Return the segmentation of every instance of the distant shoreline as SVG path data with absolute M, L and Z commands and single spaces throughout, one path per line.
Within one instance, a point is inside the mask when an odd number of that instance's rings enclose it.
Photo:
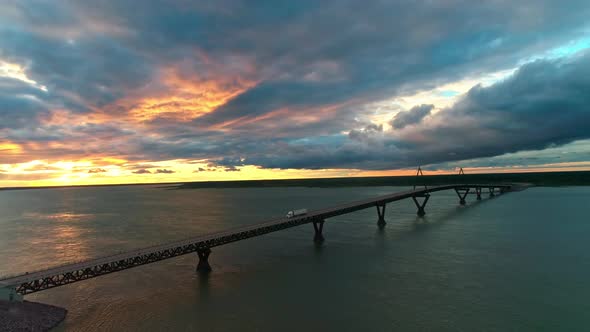
M 7 190 L 21 190 L 44 189 L 110 187 L 129 186 L 159 186 L 163 188 L 176 189 L 221 188 L 254 188 L 277 187 L 344 187 L 377 186 L 397 186 L 436 185 L 470 183 L 526 183 L 538 186 L 590 186 L 590 171 L 567 171 L 565 172 L 538 172 L 516 173 L 496 173 L 453 175 L 426 175 L 422 177 L 410 176 L 365 177 L 331 178 L 291 179 L 269 180 L 244 180 L 220 181 L 153 183 L 111 184 L 63 186 L 23 187 L 10 187 L 0 188 L 0 191 Z
M 56 189 L 79 188 L 84 188 L 107 187 L 111 187 L 134 186 L 160 186 L 164 188 L 175 188 L 183 184 L 183 182 L 172 182 L 168 183 L 136 183 L 114 184 L 101 184 L 79 185 L 47 186 L 21 187 L 0 187 L 0 191 L 19 190 L 47 189 Z
M 409 186 L 438 185 L 470 183 L 494 184 L 507 183 L 525 183 L 537 186 L 585 186 L 590 185 L 590 171 L 573 171 L 571 172 L 546 172 L 524 173 L 497 173 L 454 175 L 427 175 L 419 177 L 413 176 L 364 177 L 338 178 L 304 179 L 274 180 L 230 181 L 195 182 L 184 183 L 177 188 L 181 189 L 214 188 L 284 187 L 346 187 L 369 186 Z

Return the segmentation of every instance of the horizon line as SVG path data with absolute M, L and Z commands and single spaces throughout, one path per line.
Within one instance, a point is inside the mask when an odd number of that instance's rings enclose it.
M 385 175 L 383 176 L 347 176 L 292 178 L 247 179 L 239 180 L 232 179 L 228 180 L 190 181 L 156 182 L 115 183 L 93 184 L 50 185 L 40 186 L 26 186 L 0 187 L 0 191 L 11 190 L 46 189 L 72 188 L 85 187 L 97 187 L 120 186 L 137 186 L 160 185 L 165 186 L 180 185 L 190 183 L 219 183 L 273 181 L 279 182 L 284 181 L 308 181 L 328 179 L 375 178 L 406 178 L 417 177 L 417 175 Z M 460 174 L 455 172 L 441 171 L 432 171 L 438 173 L 432 174 L 425 174 L 420 176 L 429 177 L 457 175 L 466 175 L 464 176 L 479 175 L 506 174 L 532 174 L 555 173 L 581 173 L 590 172 L 590 170 L 574 170 L 562 169 L 560 170 L 548 170 L 544 171 L 526 170 L 507 171 L 485 172 L 480 172 Z

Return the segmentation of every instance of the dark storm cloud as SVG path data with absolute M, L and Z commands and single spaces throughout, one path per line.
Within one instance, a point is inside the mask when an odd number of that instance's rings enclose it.
M 222 1 L 207 5 L 172 2 L 155 2 L 138 5 L 135 1 L 60 3 L 50 6 L 16 3 L 21 16 L 11 17 L 0 31 L 0 48 L 4 57 L 15 60 L 28 59 L 30 77 L 46 85 L 53 93 L 74 92 L 89 104 L 101 106 L 120 98 L 126 92 L 147 83 L 159 65 L 190 59 L 199 72 L 206 72 L 207 65 L 194 56 L 198 49 L 216 59 L 230 58 L 237 55 L 251 60 L 257 70 L 255 77 L 263 83 L 201 121 L 205 123 L 216 123 L 245 116 L 266 113 L 278 107 L 324 105 L 368 94 L 381 96 L 399 90 L 401 85 L 424 84 L 428 81 L 453 79 L 466 72 L 482 66 L 501 67 L 511 63 L 524 49 L 539 47 L 538 36 L 548 43 L 572 37 L 573 29 L 585 23 L 589 8 L 581 1 L 557 1 L 479 2 L 458 1 L 441 3 L 406 1 L 378 2 L 332 1 L 302 1 L 278 5 L 262 2 Z M 70 99 L 71 107 L 83 109 L 87 106 Z M 343 77 L 336 79 L 327 74 L 335 70 Z M 40 26 L 53 34 L 42 33 Z M 562 8 L 578 8 L 574 12 Z M 416 25 L 416 17 L 422 18 Z
M 425 117 L 429 115 L 434 107 L 434 105 L 430 104 L 424 104 L 412 107 L 409 111 L 401 111 L 394 117 L 390 123 L 393 128 L 397 129 L 401 129 L 409 125 L 418 123 Z
M 590 165 L 590 141 L 586 140 L 567 144 L 567 150 L 566 154 L 560 146 L 550 147 L 540 151 L 525 151 L 490 157 L 478 158 L 438 164 L 436 168 L 451 169 L 459 165 L 463 167 L 529 167 L 535 166 L 542 167 L 547 164 L 560 164 L 559 168 L 574 167 L 578 167 L 580 162 L 585 162 L 586 165 Z
M 237 41 L 245 38 L 252 47 L 239 50 L 245 53 L 256 52 L 256 59 L 265 59 L 260 64 L 261 71 L 267 75 L 263 83 L 239 96 L 213 113 L 194 121 L 198 124 L 216 124 L 239 118 L 264 114 L 277 109 L 328 105 L 356 98 L 381 98 L 388 95 L 415 90 L 459 77 L 475 70 L 494 70 L 511 65 L 525 53 L 544 46 L 533 35 L 543 36 L 547 44 L 563 38 L 565 26 L 579 26 L 584 18 L 564 11 L 558 4 L 534 2 L 499 2 L 489 3 L 457 2 L 441 4 L 399 1 L 388 3 L 355 5 L 350 3 L 322 2 L 320 9 L 293 18 L 294 21 L 279 25 L 269 32 L 259 31 L 255 34 L 236 33 Z M 327 63 L 333 63 L 342 77 L 338 80 L 328 79 L 320 75 Z M 543 20 L 521 17 L 526 14 L 543 15 Z M 419 26 L 412 17 L 422 17 Z M 573 21 L 564 20 L 564 16 L 569 16 Z
M 375 134 L 383 131 L 383 125 L 370 124 L 361 130 L 351 130 L 348 135 L 349 139 L 360 141 L 364 141 L 368 139 Z
M 479 86 L 474 87 L 454 106 L 435 115 L 432 122 L 416 128 L 427 140 L 424 145 L 436 146 L 436 150 L 430 156 L 431 162 L 444 161 L 444 159 L 463 159 L 495 155 L 522 150 L 534 150 L 567 143 L 577 140 L 590 138 L 590 53 L 572 60 L 552 61 L 538 61 L 521 67 L 515 75 L 507 80 L 486 88 Z M 402 135 L 401 139 L 411 140 L 408 135 Z M 448 153 L 454 157 L 449 158 Z
M 332 104 L 342 102 L 352 97 L 360 87 L 351 87 L 350 82 L 346 84 L 342 83 L 292 82 L 268 82 L 259 85 L 238 96 L 209 114 L 199 118 L 194 121 L 196 125 L 213 125 L 240 118 L 247 118 L 259 116 L 276 110 L 285 109 L 290 109 L 295 112 L 299 109 L 311 108 L 319 106 L 328 106 Z M 234 126 L 240 126 L 239 122 Z
M 350 141 L 332 145 L 288 144 L 266 146 L 265 150 L 282 152 L 273 154 L 261 154 L 253 152 L 237 164 L 251 164 L 273 168 L 303 168 L 316 169 L 328 167 L 343 167 L 373 169 L 387 169 L 487 157 L 525 150 L 538 150 L 558 146 L 578 140 L 590 139 L 590 53 L 570 60 L 552 61 L 537 61 L 521 67 L 512 77 L 488 87 L 475 86 L 454 105 L 431 116 L 428 121 L 396 131 L 389 131 L 381 138 L 368 142 L 358 139 L 361 132 L 354 130 Z M 371 128 L 361 133 L 368 134 L 374 132 Z M 230 164 L 233 159 L 228 157 L 225 164 Z M 544 162 L 552 161 L 545 158 Z
M 19 80 L 0 76 L 0 129 L 8 128 L 15 129 L 19 129 L 28 125 L 39 116 L 48 113 L 47 104 L 42 101 L 47 94 L 40 89 Z
M 94 36 L 70 42 L 66 35 L 62 38 L 49 38 L 27 31 L 11 29 L 0 27 L 0 47 L 2 58 L 24 66 L 30 78 L 46 86 L 51 97 L 60 99 L 63 104 L 73 111 L 90 111 L 89 106 L 103 106 L 120 98 L 128 91 L 146 84 L 154 68 L 150 67 L 149 63 L 145 57 L 126 47 L 115 39 L 99 36 Z

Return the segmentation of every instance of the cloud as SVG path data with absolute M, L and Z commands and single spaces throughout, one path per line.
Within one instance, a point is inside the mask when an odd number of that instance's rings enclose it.
M 227 172 L 238 172 L 241 170 L 239 169 L 234 166 L 228 166 L 224 168 L 224 171 Z
M 37 164 L 33 166 L 25 169 L 23 170 L 26 172 L 46 171 L 59 171 L 63 170 L 62 168 L 51 166 L 41 164 Z
M 0 76 L 0 130 L 5 129 L 21 129 L 31 124 L 37 116 L 48 113 L 48 105 L 43 101 L 46 97 L 46 93 L 26 83 L 14 78 L 4 77 Z
M 102 168 L 91 168 L 93 169 L 89 169 L 88 172 L 90 174 L 103 173 L 108 171 Z
M 412 107 L 409 111 L 402 111 L 397 114 L 393 118 L 390 123 L 393 128 L 397 129 L 401 129 L 409 125 L 416 124 L 420 122 L 425 117 L 431 114 L 432 109 L 434 109 L 434 105 L 430 104 L 423 104 L 421 105 Z
M 156 174 L 170 174 L 175 173 L 175 171 L 167 169 L 157 169 L 155 173 Z
M 361 130 L 354 130 L 354 129 L 349 132 L 348 137 L 353 140 L 361 141 L 365 141 L 372 137 L 373 136 L 378 133 L 381 133 L 383 130 L 383 125 L 370 124 Z
M 373 126 L 349 132 L 348 141 L 333 140 L 328 144 L 314 144 L 314 139 L 284 144 L 270 142 L 257 148 L 265 153 L 252 152 L 241 159 L 226 157 L 224 163 L 237 165 L 250 164 L 271 168 L 302 168 L 315 169 L 335 167 L 373 169 L 388 169 L 502 155 L 507 153 L 529 150 L 540 150 L 590 138 L 590 62 L 590 53 L 571 59 L 537 61 L 523 66 L 512 76 L 488 87 L 475 86 L 454 105 L 431 116 L 429 121 L 385 132 L 380 136 L 374 134 L 380 132 Z M 268 151 L 281 151 L 271 155 Z
M 420 158 L 433 162 L 465 159 L 496 155 L 524 150 L 539 150 L 579 140 L 590 138 L 590 95 L 586 92 L 590 91 L 590 53 L 576 58 L 551 61 L 538 61 L 521 67 L 512 77 L 489 87 L 475 86 L 452 107 L 436 114 L 429 123 L 419 126 L 413 131 L 402 132 L 399 139 L 423 148 L 430 145 L 436 148 L 426 148 L 430 155 Z M 420 140 L 415 138 L 416 133 L 422 136 Z
M 2 156 L 0 163 L 114 158 L 121 167 L 138 174 L 170 174 L 170 167 L 157 163 L 162 160 L 213 161 L 206 171 L 234 171 L 245 165 L 282 168 L 340 168 L 385 169 L 497 155 L 520 150 L 539 149 L 587 138 L 587 57 L 566 62 L 542 61 L 526 65 L 512 78 L 489 87 L 475 87 L 454 106 L 433 112 L 433 105 L 420 105 L 397 114 L 379 114 L 368 106 L 372 103 L 436 88 L 452 81 L 513 68 L 531 57 L 586 36 L 590 5 L 584 0 L 538 0 L 479 2 L 458 0 L 453 2 L 367 1 L 361 6 L 352 1 L 299 1 L 279 6 L 230 0 L 211 3 L 145 3 L 139 10 L 136 1 L 39 3 L 25 0 L 5 3 L 0 18 L 0 61 L 16 65 L 18 70 L 9 75 L 0 71 L 0 137 L 21 148 L 18 152 Z M 383 129 L 382 124 L 390 120 L 395 131 Z M 373 120 L 377 114 L 384 118 L 379 122 Z

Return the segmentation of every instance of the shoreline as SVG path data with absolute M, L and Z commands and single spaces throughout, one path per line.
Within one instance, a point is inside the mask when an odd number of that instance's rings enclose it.
M 64 321 L 67 315 L 67 309 L 43 303 L 26 301 L 18 302 L 12 302 L 0 300 L 0 331 L 5 331 L 9 332 L 18 331 L 49 331 L 57 327 Z
M 514 183 L 525 183 L 534 186 L 558 187 L 565 186 L 590 186 L 590 171 L 571 171 L 569 172 L 548 172 L 526 173 L 497 173 L 450 175 L 426 175 L 417 177 L 417 175 L 405 176 L 371 177 L 330 178 L 296 179 L 272 180 L 213 181 L 205 182 L 186 182 L 175 187 L 171 186 L 170 189 L 232 188 L 261 188 L 284 187 L 318 187 L 322 188 L 335 187 L 358 187 L 387 186 L 430 186 L 456 184 L 481 183 L 491 184 Z

